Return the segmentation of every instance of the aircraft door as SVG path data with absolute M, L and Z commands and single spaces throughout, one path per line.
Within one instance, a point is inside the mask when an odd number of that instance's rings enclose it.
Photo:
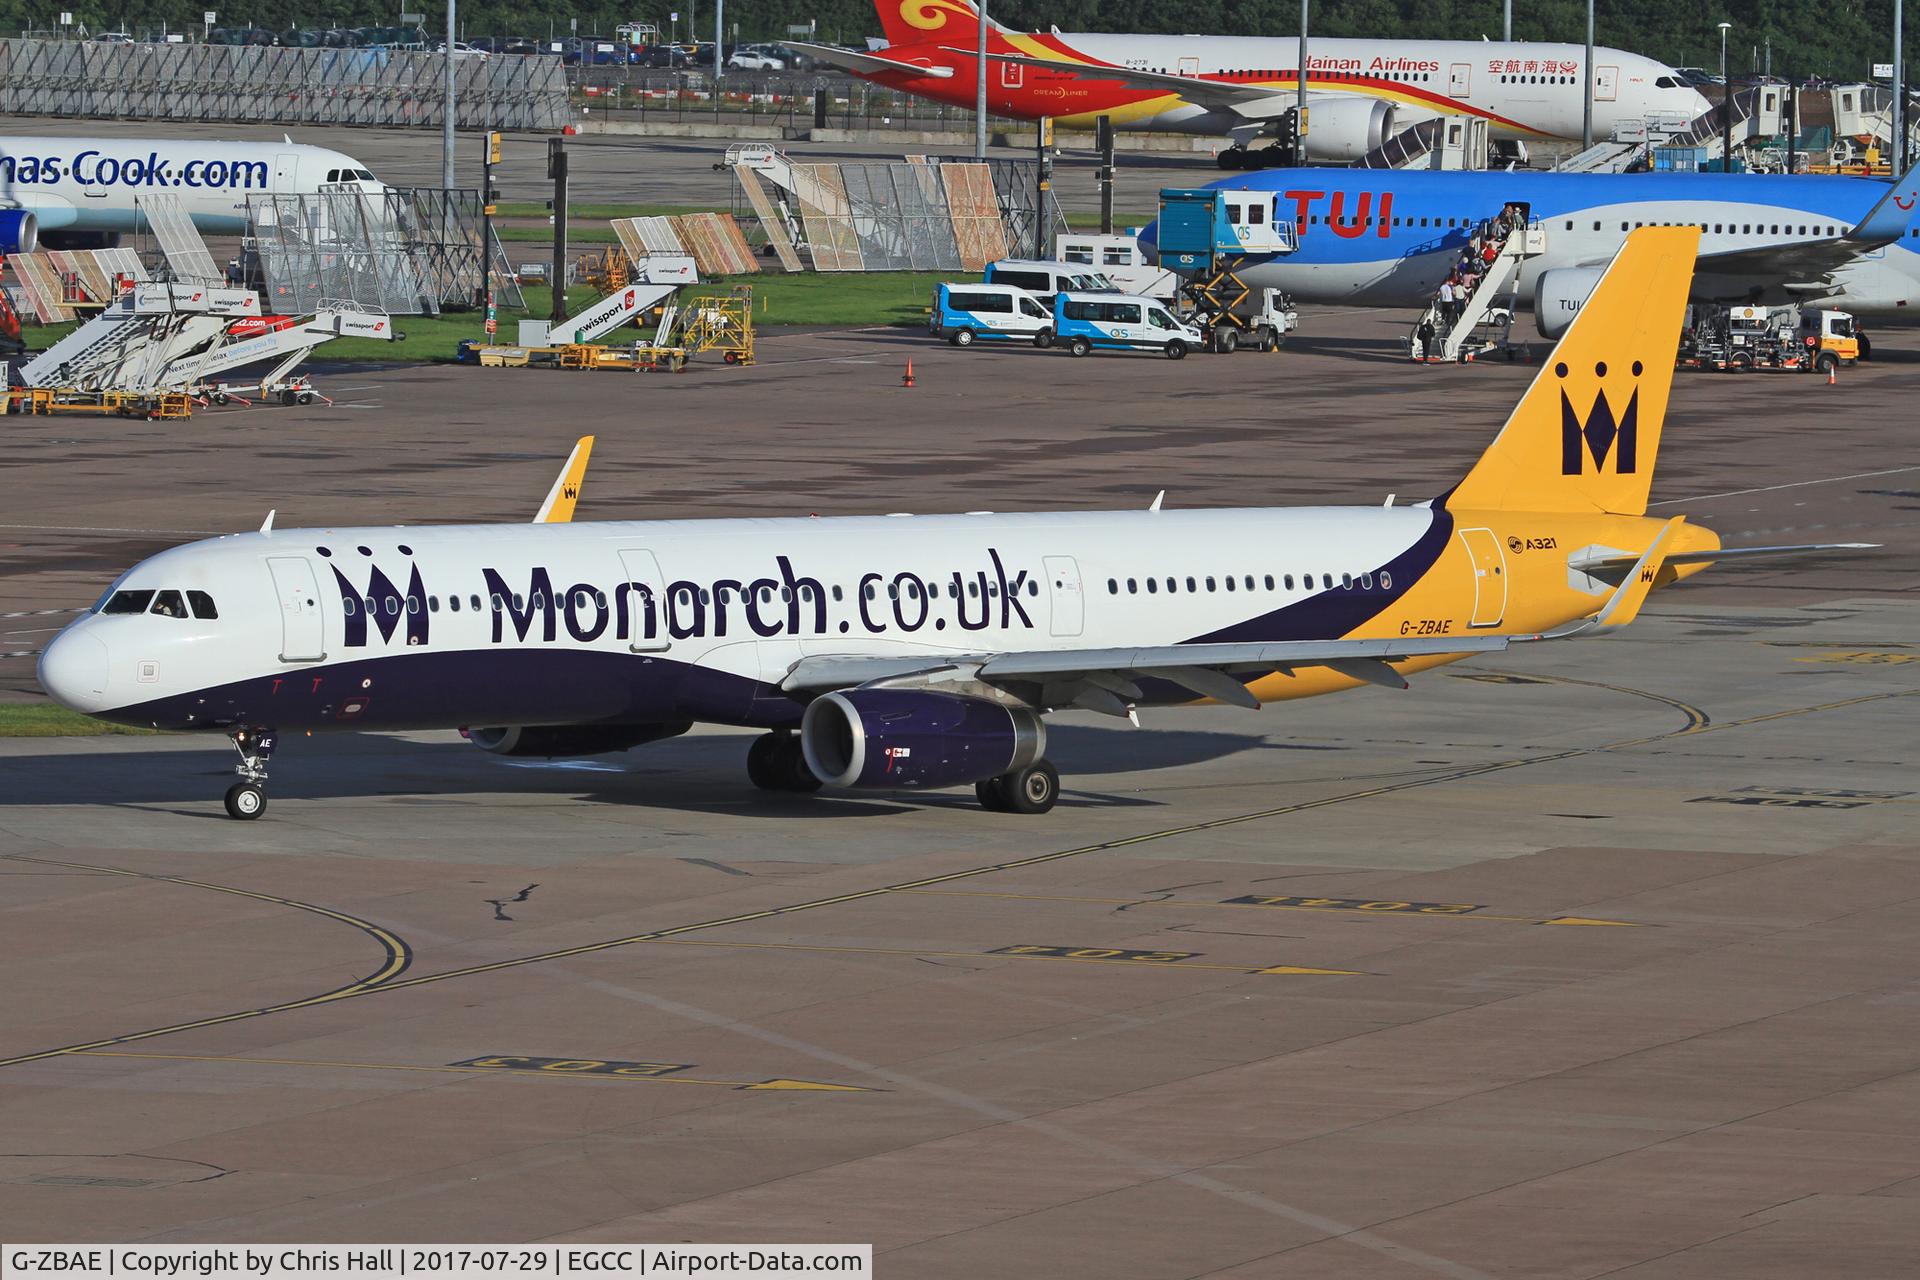
M 1069 556 L 1045 556 L 1043 562 L 1049 591 L 1051 634 L 1057 637 L 1081 636 L 1084 628 L 1084 596 L 1077 561 Z
M 1464 528 L 1459 532 L 1473 565 L 1475 594 L 1471 623 L 1474 627 L 1497 627 L 1503 619 L 1508 590 L 1504 572 L 1504 554 L 1497 538 L 1489 528 Z
M 283 639 L 279 659 L 284 662 L 304 662 L 319 661 L 325 658 L 323 619 L 320 610 L 318 584 L 311 562 L 303 557 L 269 557 L 267 561 L 280 609 L 283 631 Z
M 1471 64 L 1462 62 L 1451 63 L 1449 70 L 1449 96 L 1458 99 L 1467 99 L 1470 95 L 1470 82 Z
M 1596 101 L 1613 102 L 1617 97 L 1619 71 L 1617 67 L 1603 66 L 1595 66 L 1594 71 L 1594 96 Z
M 1025 68 L 1023 64 L 1011 63 L 1001 63 L 1001 87 L 1006 88 L 1019 88 L 1023 85 Z
M 626 580 L 616 588 L 615 618 L 627 618 L 629 647 L 634 652 L 661 652 L 671 647 L 665 581 L 654 553 L 645 549 L 622 549 L 618 552 Z
M 1200 65 L 1198 57 L 1183 57 L 1178 60 L 1177 69 L 1177 74 L 1187 77 L 1200 77 Z
M 289 194 L 297 191 L 296 178 L 298 159 L 297 153 L 278 153 L 274 160 L 272 191 L 277 194 Z

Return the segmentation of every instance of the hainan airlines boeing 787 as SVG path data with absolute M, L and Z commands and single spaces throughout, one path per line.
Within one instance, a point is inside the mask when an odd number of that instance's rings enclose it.
M 1291 155 L 1286 147 L 1250 150 L 1247 144 L 1289 126 L 1299 98 L 1298 37 L 1015 32 L 988 20 L 988 109 L 996 115 L 1090 128 L 1100 115 L 1128 128 L 1231 137 L 1235 143 L 1218 156 L 1222 168 L 1253 168 Z M 1484 118 L 1494 139 L 1581 138 L 1586 50 L 1579 44 L 1314 37 L 1307 54 L 1308 160 L 1354 161 L 1399 131 L 1425 120 L 1454 115 Z M 794 46 L 866 79 L 914 95 L 971 109 L 976 100 L 979 12 L 969 0 L 874 0 L 888 45 L 868 54 L 814 45 Z M 1595 46 L 1591 65 L 1595 137 L 1609 137 L 1618 124 L 1692 122 L 1711 105 L 1669 67 L 1635 53 Z
M 1053 806 L 1060 780 L 1045 755 L 1045 713 L 1077 707 L 1131 717 L 1136 707 L 1211 702 L 1247 706 L 1373 685 L 1405 688 L 1407 675 L 1512 644 L 1625 626 L 1650 592 L 1722 558 L 1816 548 L 1723 549 L 1710 529 L 1645 513 L 1699 230 L 1688 226 L 1634 232 L 1489 449 L 1446 495 L 1409 507 L 1220 509 L 595 523 L 570 523 L 585 441 L 533 525 L 271 529 L 181 546 L 140 562 L 46 648 L 41 683 L 64 705 L 118 723 L 230 734 L 242 757 L 226 808 L 241 819 L 262 811 L 267 760 L 279 730 L 466 728 L 477 746 L 511 755 L 591 755 L 676 736 L 698 721 L 767 728 L 746 757 L 752 782 L 774 789 L 974 787 L 988 809 L 1034 813 Z

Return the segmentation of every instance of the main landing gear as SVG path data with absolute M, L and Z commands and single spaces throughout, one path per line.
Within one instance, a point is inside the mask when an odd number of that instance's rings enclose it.
M 1050 811 L 1058 799 L 1060 782 L 1058 772 L 1052 764 L 1043 758 L 1017 771 L 975 783 L 976 794 L 982 807 L 990 811 L 1023 814 L 1042 814 Z
M 755 739 L 748 750 L 747 763 L 748 776 L 753 785 L 762 790 L 807 793 L 817 791 L 822 785 L 807 766 L 797 737 L 785 731 L 774 731 Z
M 224 797 L 225 808 L 230 817 L 237 820 L 253 820 L 264 811 L 267 802 L 264 784 L 267 780 L 267 764 L 277 743 L 277 736 L 272 729 L 257 729 L 246 726 L 235 726 L 228 735 L 241 759 L 235 770 L 242 780 L 229 788 Z

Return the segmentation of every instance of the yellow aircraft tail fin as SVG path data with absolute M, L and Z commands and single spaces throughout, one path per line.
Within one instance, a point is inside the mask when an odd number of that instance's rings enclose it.
M 582 485 L 595 438 L 589 434 L 579 439 L 565 466 L 555 481 L 533 522 L 538 523 L 563 523 L 571 521 Z
M 1648 227 L 1632 231 L 1494 441 L 1444 503 L 1451 509 L 1645 514 L 1700 235 L 1696 227 Z

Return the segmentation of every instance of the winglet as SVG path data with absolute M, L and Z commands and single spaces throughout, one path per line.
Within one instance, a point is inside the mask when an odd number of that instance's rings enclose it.
M 1595 628 L 1611 630 L 1626 626 L 1636 618 L 1651 590 L 1665 561 L 1666 549 L 1675 531 L 1685 518 L 1677 515 L 1667 522 L 1635 563 L 1633 567 L 1592 621 Z
M 1900 239 L 1908 227 L 1920 202 L 1920 164 L 1916 164 L 1896 179 L 1882 198 L 1876 203 L 1863 220 L 1843 237 L 1848 241 L 1871 243 L 1887 243 Z
M 582 484 L 595 437 L 589 434 L 578 440 L 565 466 L 555 481 L 533 523 L 563 523 L 571 521 Z
M 268 533 L 272 532 L 277 509 L 270 509 L 265 518 L 259 532 L 264 533 Z

